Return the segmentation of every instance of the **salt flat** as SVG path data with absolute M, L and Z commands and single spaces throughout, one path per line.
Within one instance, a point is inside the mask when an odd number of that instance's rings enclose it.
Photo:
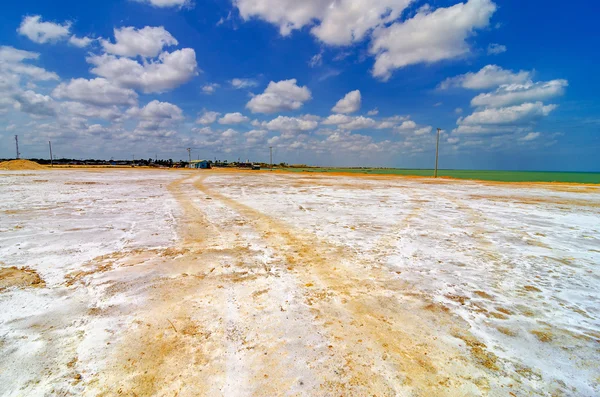
M 600 393 L 600 188 L 579 185 L 509 184 L 388 177 L 210 171 L 92 170 L 0 172 L 0 267 L 38 275 L 41 282 L 23 276 L 21 284 L 0 280 L 0 396 L 74 395 L 393 395 L 418 396 L 596 395 Z

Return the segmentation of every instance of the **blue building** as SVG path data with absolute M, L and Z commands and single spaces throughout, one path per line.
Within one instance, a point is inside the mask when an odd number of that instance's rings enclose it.
M 212 167 L 211 166 L 208 160 L 192 160 L 190 164 L 190 168 L 203 169 L 209 169 Z

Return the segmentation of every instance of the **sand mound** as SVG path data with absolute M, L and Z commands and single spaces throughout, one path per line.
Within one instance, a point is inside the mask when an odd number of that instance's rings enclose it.
M 4 268 L 0 269 L 0 291 L 12 287 L 26 288 L 27 287 L 45 287 L 45 282 L 43 281 L 35 270 L 28 268 L 18 268 L 13 266 L 13 267 Z
M 27 160 L 14 160 L 10 161 L 0 162 L 0 170 L 40 170 L 47 168 L 35 162 Z

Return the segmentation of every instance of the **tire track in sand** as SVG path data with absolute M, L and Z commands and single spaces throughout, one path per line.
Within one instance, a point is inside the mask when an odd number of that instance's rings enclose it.
M 182 240 L 178 247 L 169 249 L 147 262 L 137 271 L 147 273 L 142 278 L 148 285 L 149 303 L 128 313 L 134 319 L 132 327 L 124 332 L 126 336 L 118 342 L 117 353 L 110 360 L 110 365 L 100 379 L 93 380 L 87 385 L 100 390 L 99 396 L 122 395 L 137 396 L 162 395 L 197 396 L 276 395 L 289 392 L 314 395 L 318 393 L 317 375 L 310 370 L 311 362 L 328 361 L 309 353 L 294 358 L 286 347 L 292 343 L 281 343 L 279 324 L 285 321 L 293 326 L 287 332 L 289 338 L 302 338 L 302 331 L 314 332 L 308 327 L 303 327 L 302 313 L 284 312 L 285 303 L 278 304 L 275 310 L 268 311 L 274 298 L 270 294 L 277 291 L 283 277 L 267 268 L 248 247 L 250 240 L 243 233 L 243 223 L 227 212 L 230 208 L 219 209 L 218 203 L 204 204 L 204 197 L 197 197 L 197 191 L 189 191 L 191 177 L 174 182 L 169 189 L 180 205 L 183 212 L 178 225 Z M 201 207 L 210 207 L 220 219 L 218 224 L 212 223 Z M 123 259 L 130 263 L 140 262 L 138 255 Z M 118 288 L 125 291 L 132 286 L 119 281 Z M 295 314 L 299 319 L 285 319 Z
M 451 395 L 486 394 L 509 382 L 490 360 L 482 346 L 466 329 L 465 324 L 441 310 L 427 310 L 431 303 L 405 293 L 407 286 L 399 280 L 391 277 L 388 271 L 356 265 L 359 261 L 345 249 L 326 244 L 311 234 L 293 229 L 283 223 L 207 187 L 201 177 L 194 185 L 200 191 L 234 209 L 250 223 L 286 263 L 289 271 L 302 280 L 306 288 L 306 304 L 310 306 L 314 315 L 314 322 L 323 328 L 332 342 L 330 349 L 345 360 L 344 368 L 320 373 L 326 393 L 339 393 L 350 395 L 372 394 L 377 395 Z M 463 339 L 473 354 L 471 358 L 449 341 L 454 340 L 450 335 Z

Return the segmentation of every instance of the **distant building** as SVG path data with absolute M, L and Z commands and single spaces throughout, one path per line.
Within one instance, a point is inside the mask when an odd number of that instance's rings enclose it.
M 203 169 L 210 169 L 211 167 L 210 162 L 207 160 L 192 160 L 190 164 L 190 168 Z

